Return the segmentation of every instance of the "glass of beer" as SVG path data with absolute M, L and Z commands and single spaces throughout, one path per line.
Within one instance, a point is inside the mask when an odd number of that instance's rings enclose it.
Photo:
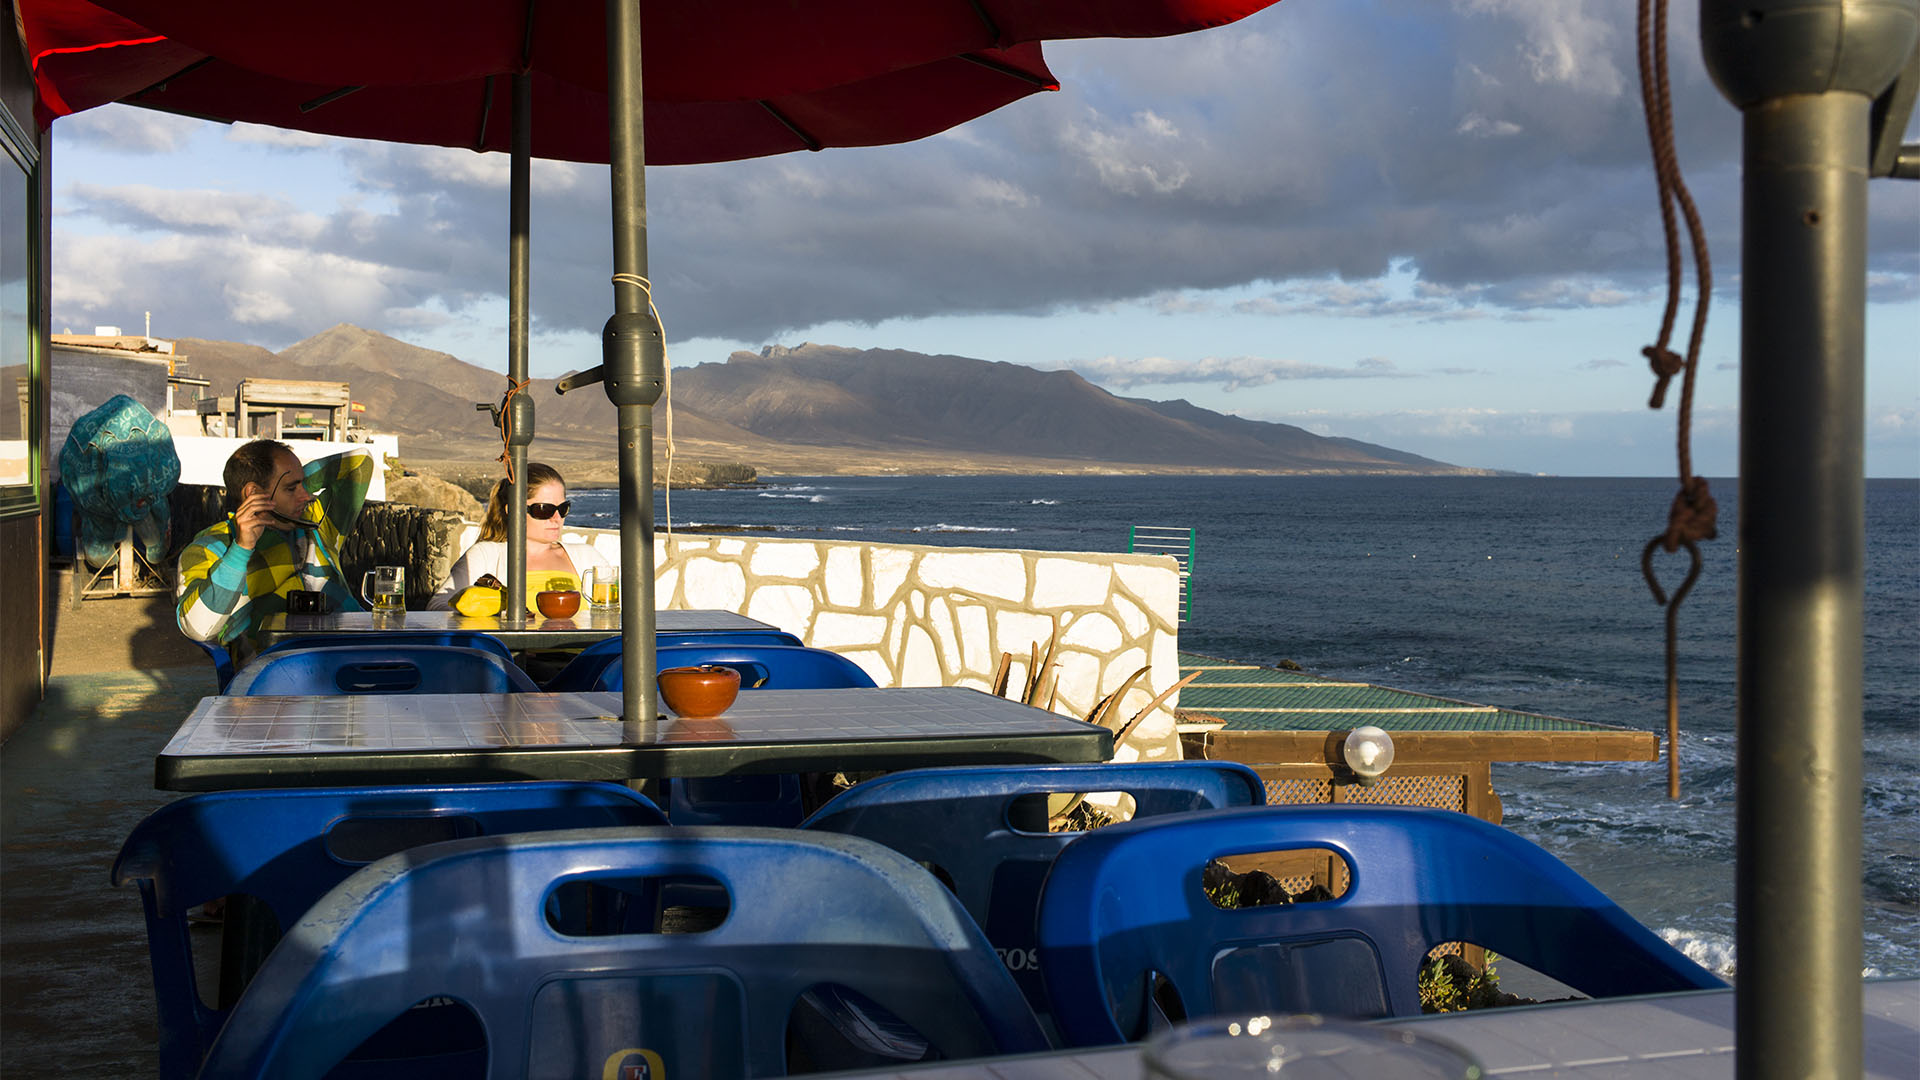
M 405 608 L 405 567 L 393 566 L 379 566 L 363 575 L 361 595 L 375 614 L 390 614 L 402 612 Z
M 620 602 L 620 572 L 618 567 L 589 567 L 584 570 L 582 576 L 583 591 L 590 606 L 605 609 L 618 609 Z

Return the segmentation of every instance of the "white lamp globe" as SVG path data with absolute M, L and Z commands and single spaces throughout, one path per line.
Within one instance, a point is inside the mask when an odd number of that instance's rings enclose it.
M 1345 741 L 1343 748 L 1343 756 L 1348 766 L 1363 783 L 1371 783 L 1386 772 L 1393 762 L 1395 751 L 1393 741 L 1387 732 L 1378 727 L 1367 725 L 1352 730 Z

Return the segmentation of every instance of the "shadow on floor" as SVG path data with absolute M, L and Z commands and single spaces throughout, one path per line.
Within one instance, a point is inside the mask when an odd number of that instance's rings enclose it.
M 152 810 L 178 796 L 153 788 L 153 759 L 199 698 L 215 692 L 210 668 L 202 667 L 59 676 L 49 681 L 47 697 L 0 749 L 0 978 L 0 1076 L 123 1079 L 157 1073 L 157 1038 L 143 917 L 137 890 L 113 888 L 109 871 L 124 838 Z

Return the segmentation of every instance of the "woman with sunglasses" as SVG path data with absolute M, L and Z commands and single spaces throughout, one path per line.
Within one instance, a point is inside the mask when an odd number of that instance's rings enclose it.
M 563 479 L 555 469 L 543 463 L 530 462 L 527 467 L 526 531 L 527 537 L 527 588 L 525 600 L 529 612 L 535 611 L 534 596 L 563 577 L 569 581 L 560 587 L 578 590 L 581 572 L 589 567 L 610 568 L 610 564 L 588 543 L 563 541 L 561 531 L 570 507 Z M 497 481 L 490 493 L 478 540 L 461 555 L 428 603 L 429 609 L 448 609 L 459 593 L 488 575 L 503 583 L 507 577 L 508 504 L 512 486 L 504 479 Z

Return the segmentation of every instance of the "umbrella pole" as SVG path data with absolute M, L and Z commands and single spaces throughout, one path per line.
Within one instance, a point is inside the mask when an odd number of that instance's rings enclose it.
M 1745 0 L 1704 0 L 1700 33 L 1707 66 L 1725 96 L 1743 111 L 1741 422 L 1737 634 L 1736 1072 L 1740 1078 L 1862 1075 L 1861 803 L 1864 562 L 1864 305 L 1870 113 L 1873 98 L 1891 83 L 1913 46 L 1919 6 L 1912 1 L 1857 8 L 1847 0 L 1810 0 L 1797 8 L 1758 12 Z
M 656 717 L 652 432 L 652 406 L 661 397 L 665 368 L 663 340 L 646 285 L 647 262 L 640 8 L 639 0 L 606 0 L 615 312 L 603 329 L 603 386 L 618 412 L 621 540 L 621 592 L 623 689 L 623 722 L 648 722 Z
M 508 468 L 511 484 L 507 517 L 508 558 L 506 592 L 500 616 L 503 627 L 518 628 L 526 626 L 526 515 L 518 509 L 527 503 L 526 467 L 535 424 L 535 406 L 529 394 L 514 391 L 528 379 L 530 252 L 530 207 L 531 79 L 524 74 L 513 77 L 510 155 L 510 235 L 509 239 L 508 388 L 502 422 L 506 425 Z

